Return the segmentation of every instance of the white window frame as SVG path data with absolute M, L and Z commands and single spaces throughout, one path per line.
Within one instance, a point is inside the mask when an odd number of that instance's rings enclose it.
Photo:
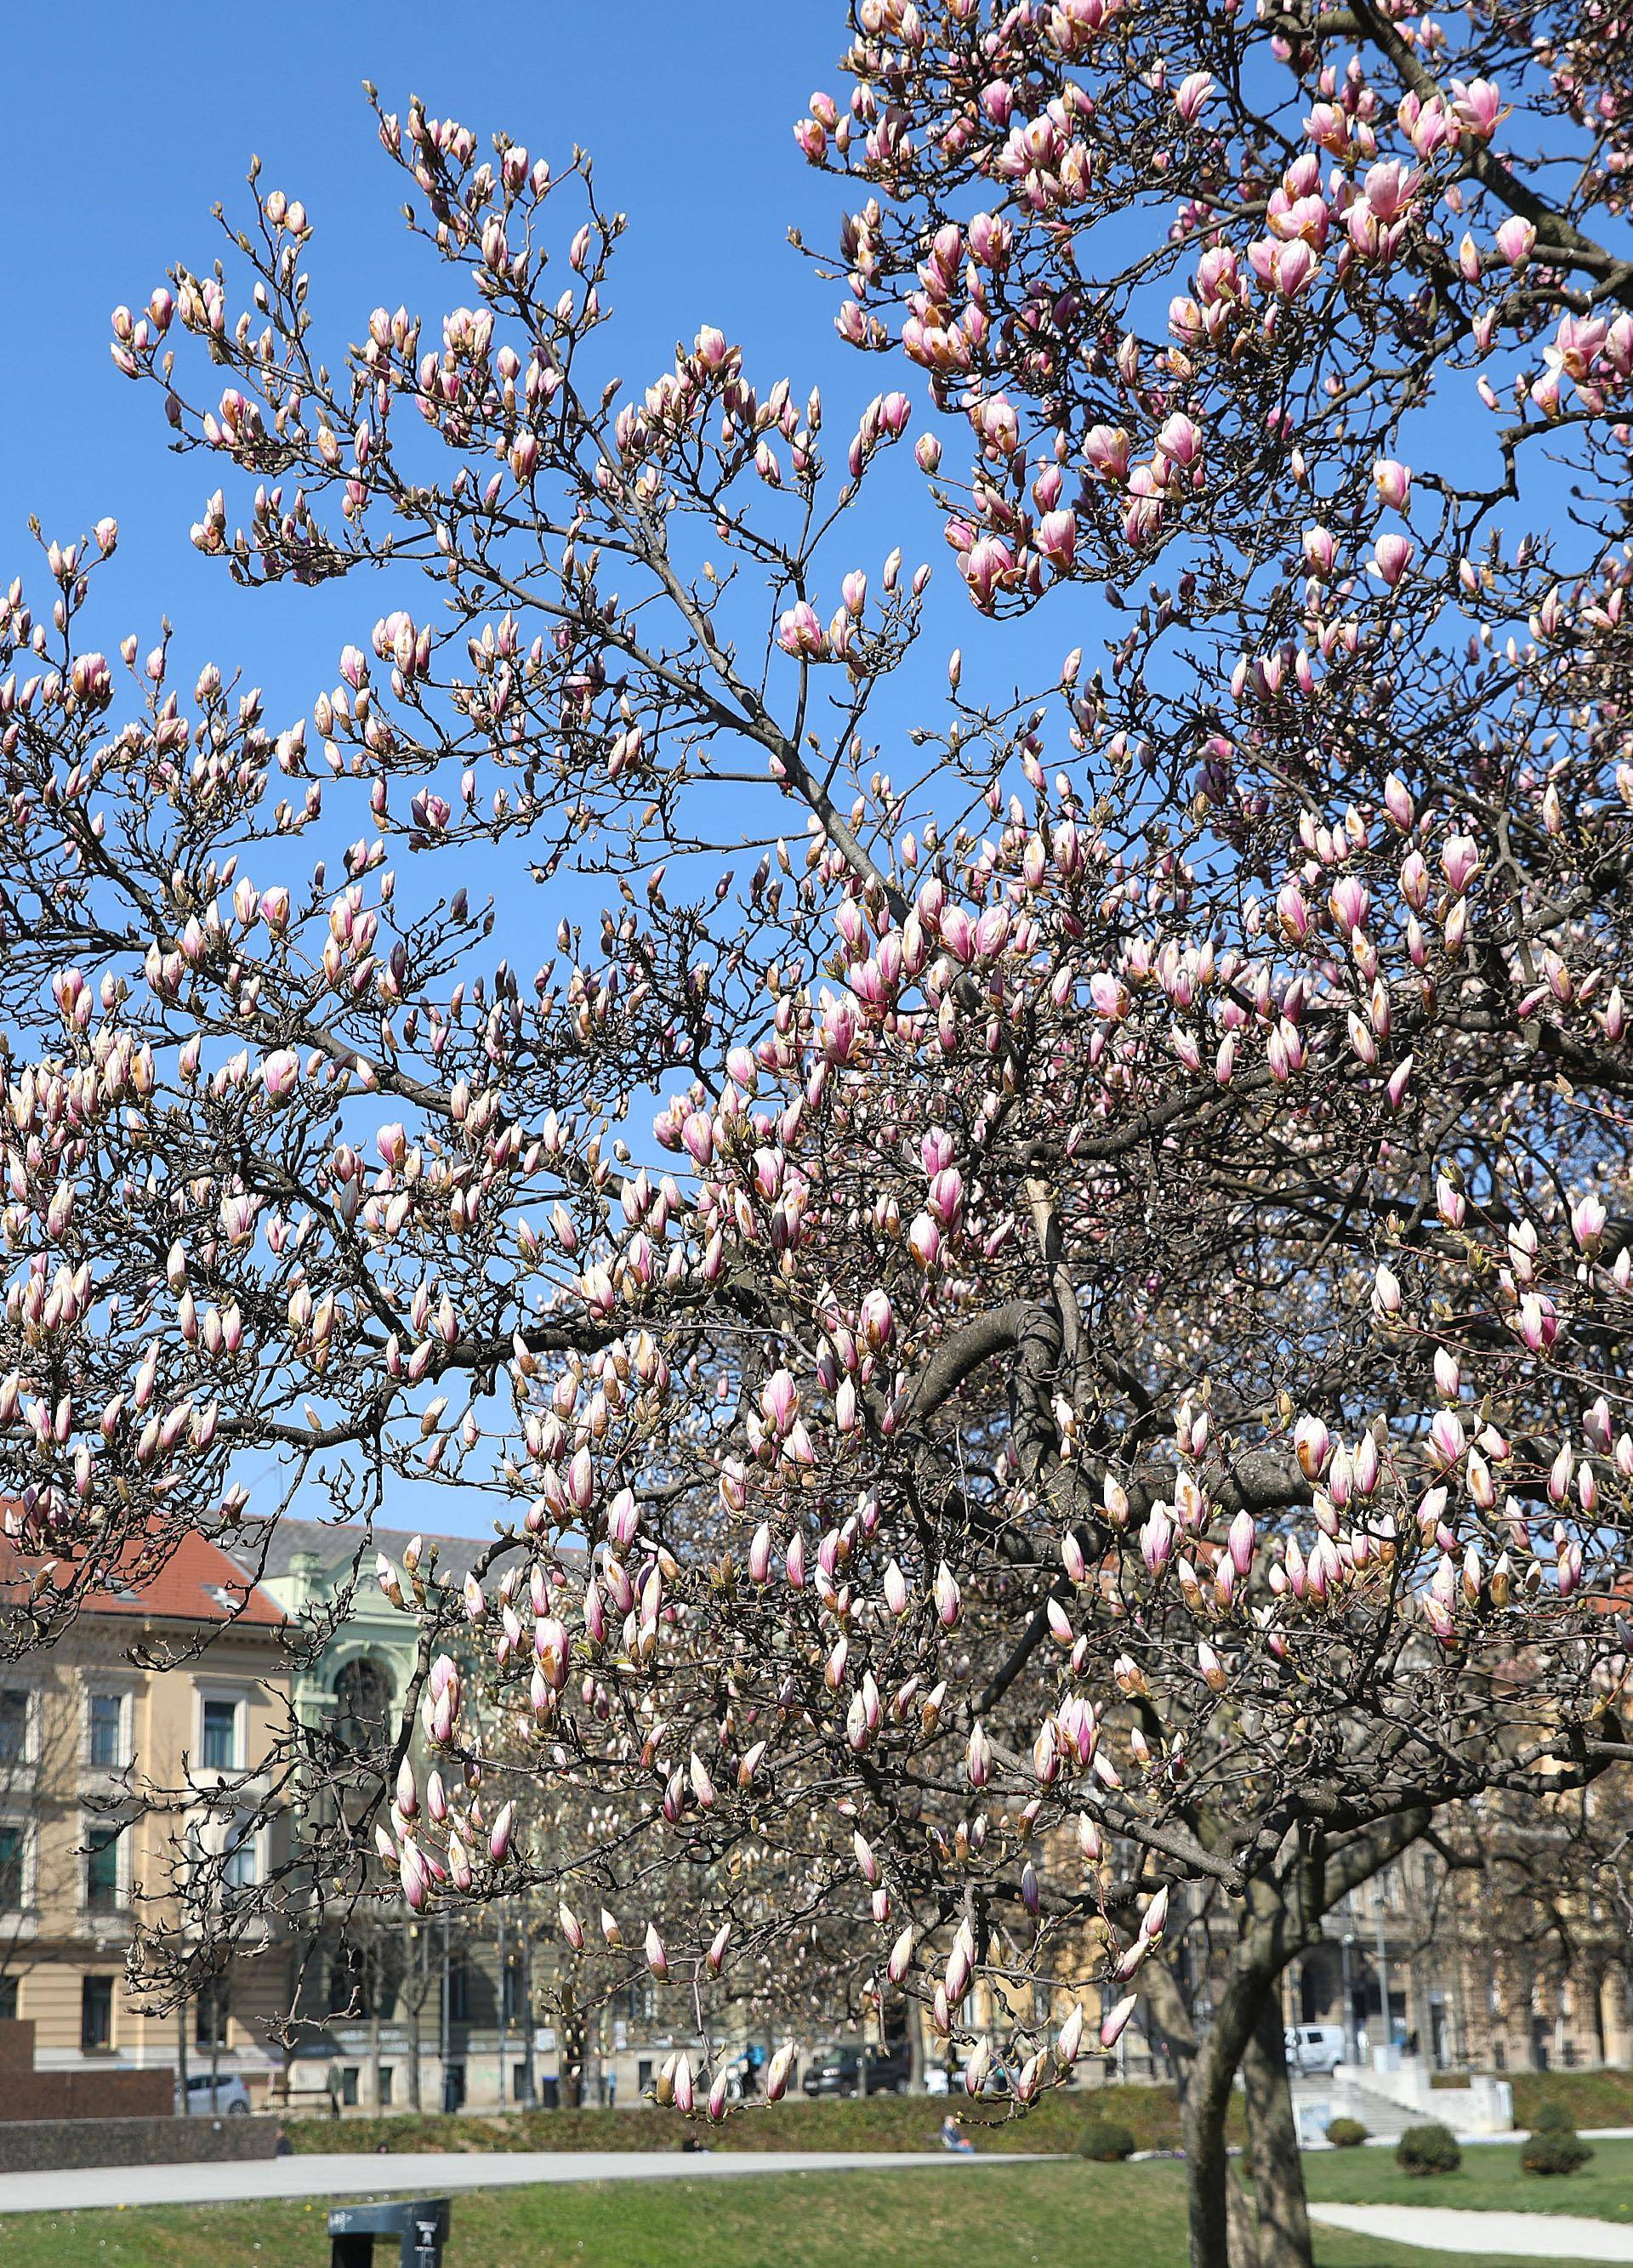
M 11 1808 L 0 1812 L 0 1827 L 21 1829 L 22 1837 L 21 1900 L 18 1906 L 0 1905 L 0 1917 L 8 1921 L 18 1918 L 26 1932 L 36 1909 L 38 1892 L 38 1821 Z
M 99 1968 L 80 1973 L 80 2027 L 78 2052 L 81 2058 L 91 2057 L 98 2066 L 103 2058 L 112 2058 L 118 2051 L 120 2003 L 119 1981 Z M 95 2049 L 88 2049 L 83 2046 L 83 2016 L 85 1984 L 92 1980 L 107 1983 L 110 1985 L 107 2039 L 104 2044 Z
M 192 1884 L 206 1867 L 220 1866 L 218 1894 L 225 1903 L 238 1890 L 244 1891 L 262 1886 L 268 1880 L 271 1822 L 258 1819 L 254 1800 L 246 1799 L 232 1812 L 201 1806 L 188 1813 L 179 1847 L 184 1853 L 188 1880 Z M 244 1839 L 252 1870 L 247 1882 L 233 1887 L 225 1878 L 225 1865 L 234 1830 L 240 1822 L 252 1823 L 255 1830 Z
M 41 1703 L 39 1684 L 31 1678 L 18 1675 L 8 1666 L 4 1674 L 0 1675 L 0 1690 L 22 1694 L 25 1705 L 24 1745 L 22 1756 L 16 1758 L 0 1757 L 0 1777 L 7 1772 L 30 1770 L 39 1764 L 41 1740 Z
M 107 1926 L 128 1916 L 131 1904 L 131 1857 L 134 1819 L 82 1810 L 79 1842 L 79 1910 L 93 1926 Z M 94 1830 L 111 1826 L 118 1830 L 114 1845 L 116 1863 L 115 1904 L 112 1909 L 92 1909 L 90 1903 L 90 1836 Z
M 265 1867 L 267 1827 L 264 1822 L 257 1823 L 255 1810 L 247 1808 L 233 1815 L 227 1820 L 223 1846 L 223 1893 L 229 1896 L 235 1890 L 248 1890 L 260 1885 L 267 1879 Z M 231 1863 L 235 1830 L 240 1821 L 249 1823 L 254 1830 L 243 1838 L 240 1847 L 248 1853 L 251 1871 L 246 1881 L 235 1885 L 227 1879 L 226 1868 Z
M 132 1699 L 131 1690 L 100 1677 L 85 1682 L 81 1722 L 81 1762 L 86 1771 L 117 1773 L 128 1770 L 133 1762 Z M 93 1704 L 98 1700 L 114 1700 L 119 1713 L 116 1760 L 112 1764 L 97 1763 L 92 1758 Z
M 199 1677 L 196 1686 L 197 1697 L 193 1765 L 195 1780 L 203 1773 L 225 1771 L 239 1775 L 247 1771 L 248 1712 L 251 1687 L 243 1681 L 222 1682 Z M 233 1708 L 233 1762 L 225 1767 L 204 1763 L 205 1703 L 228 1705 Z

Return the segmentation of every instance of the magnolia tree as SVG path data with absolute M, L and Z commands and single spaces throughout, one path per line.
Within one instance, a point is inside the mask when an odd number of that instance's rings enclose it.
M 381 1580 L 421 1628 L 418 1673 L 358 1802 L 336 1805 L 289 1897 L 385 1866 L 413 1911 L 528 1890 L 568 1978 L 604 1902 L 632 1960 L 689 1996 L 697 2034 L 665 2083 L 683 2107 L 727 2107 L 710 1996 L 739 1961 L 801 1960 L 816 1913 L 868 1945 L 873 1999 L 911 1996 L 973 2093 L 1001 2084 L 1020 2106 L 1112 2044 L 1149 1993 L 1183 2075 L 1193 2260 L 1306 2257 L 1277 2014 L 1280 1974 L 1327 1907 L 1451 1804 L 1587 1784 L 1625 1751 L 1628 115 L 1615 21 L 1594 11 L 1508 30 L 1482 16 L 868 2 L 806 156 L 865 185 L 840 233 L 846 339 L 892 357 L 893 388 L 828 440 L 822 403 L 707 327 L 647 384 L 612 352 L 609 279 L 620 232 L 585 159 L 559 173 L 503 136 L 378 114 L 437 298 L 365 315 L 354 344 L 320 352 L 304 208 L 257 179 L 223 264 L 115 317 L 117 366 L 217 469 L 192 538 L 242 583 L 387 572 L 393 603 L 292 720 L 214 668 L 174 683 L 168 639 L 93 642 L 115 529 L 48 554 L 2 615 L 0 980 L 7 1026 L 1 1408 L 18 1545 L 56 1567 L 13 1627 L 48 1643 L 82 1581 L 242 1518 L 251 1458 L 283 1457 L 288 1486 L 363 1513 L 400 1476 L 487 1491 L 498 1531 L 455 1592 L 427 1562 Z M 923 659 L 928 567 L 942 527 L 971 600 L 1000 619 L 1038 611 L 1073 642 L 1031 693 L 1039 627 Z M 1163 1951 L 1183 1900 L 1230 1900 L 1234 1946 L 1197 2023 Z M 1264 2167 L 1257 2228 L 1233 2208 L 1223 2129 L 1233 2072 L 1246 2070 Z M 888 491 L 907 554 L 856 555 L 868 497 Z

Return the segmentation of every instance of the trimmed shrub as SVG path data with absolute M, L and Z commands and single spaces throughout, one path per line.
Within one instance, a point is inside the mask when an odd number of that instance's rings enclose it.
M 1410 2128 L 1402 2134 L 1394 2151 L 1397 2162 L 1406 2173 L 1418 2176 L 1432 2176 L 1452 2173 L 1461 2165 L 1462 2151 L 1453 2133 L 1442 2124 L 1431 2123 Z
M 1136 2148 L 1135 2138 L 1128 2129 L 1110 2120 L 1091 2120 L 1084 2130 L 1077 2146 L 1078 2155 L 1101 2163 L 1127 2161 Z
M 1326 2139 L 1335 2147 L 1349 2148 L 1360 2146 L 1368 2138 L 1369 2130 L 1358 2120 L 1341 2117 L 1334 2119 L 1325 2129 Z
M 1572 2174 L 1594 2155 L 1592 2146 L 1580 2139 L 1563 2103 L 1555 2102 L 1545 2105 L 1521 2150 L 1521 2165 L 1526 2172 L 1541 2176 Z

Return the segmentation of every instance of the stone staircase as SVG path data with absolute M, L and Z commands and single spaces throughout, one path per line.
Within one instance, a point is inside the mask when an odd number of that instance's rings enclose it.
M 1291 2082 L 1302 2139 L 1307 2143 L 1320 2139 L 1326 2124 L 1335 2117 L 1355 2117 L 1379 2139 L 1396 2139 L 1412 2124 L 1440 2123 L 1460 2133 L 1496 2133 L 1512 2131 L 1512 2095 L 1508 2082 L 1489 2076 L 1469 2075 L 1463 2085 L 1436 2089 L 1430 2072 L 1416 2058 L 1393 2052 L 1366 2066 L 1341 2064 L 1331 2077 L 1297 2076 Z
M 1350 2079 L 1302 2077 L 1292 2080 L 1293 2102 L 1303 2139 L 1308 2142 L 1320 2138 L 1326 2124 L 1339 2117 L 1358 2119 L 1367 2129 L 1369 2135 L 1393 2142 L 1412 2125 L 1422 2122 L 1422 2114 L 1405 2107 L 1380 2093 Z

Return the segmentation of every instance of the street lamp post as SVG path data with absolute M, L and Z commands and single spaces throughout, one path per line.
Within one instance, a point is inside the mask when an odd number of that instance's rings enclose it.
M 1383 2042 L 1385 2047 L 1393 2047 L 1383 1891 L 1380 1881 L 1375 1913 L 1376 1929 L 1376 1959 L 1378 1974 Z
M 1353 2066 L 1358 2061 L 1352 1962 L 1355 1940 L 1353 1933 L 1346 1931 L 1341 1938 L 1341 1972 L 1346 2044 L 1346 2060 Z
M 505 1910 L 501 1903 L 498 1915 L 499 2043 L 498 2102 L 502 2110 L 506 2105 L 506 2071 L 509 2045 L 510 1996 L 509 1990 L 509 1973 L 506 1964 L 506 1939 Z
M 440 2025 L 440 2050 L 443 2111 L 447 2114 L 452 2108 L 450 2084 L 451 1977 L 450 1921 L 446 1910 L 441 1917 L 441 1963 Z

